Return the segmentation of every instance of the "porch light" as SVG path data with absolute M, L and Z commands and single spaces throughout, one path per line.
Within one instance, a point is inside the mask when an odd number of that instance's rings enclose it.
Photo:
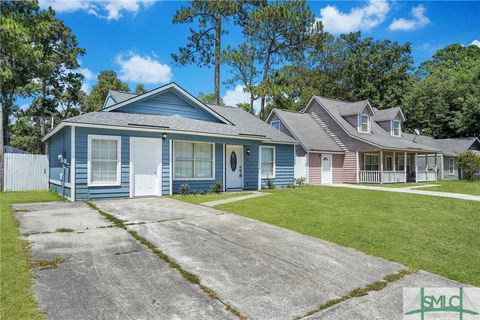
M 162 138 L 164 141 L 167 137 L 167 134 L 165 133 L 162 134 Z
M 250 149 L 247 149 L 246 152 L 247 155 L 250 155 L 251 151 Z

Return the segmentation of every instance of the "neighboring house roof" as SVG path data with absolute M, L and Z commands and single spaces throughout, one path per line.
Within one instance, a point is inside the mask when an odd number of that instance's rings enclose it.
M 93 112 L 66 119 L 64 123 L 82 124 L 136 128 L 156 129 L 166 131 L 176 131 L 188 133 L 191 132 L 195 133 L 212 134 L 244 137 L 246 139 L 270 140 L 273 142 L 295 143 L 295 140 L 283 133 L 278 131 L 252 115 L 241 109 L 228 107 L 210 106 L 214 110 L 231 121 L 234 125 L 216 122 L 177 117 L 158 115 L 115 112 Z
M 418 135 L 417 140 L 424 144 L 430 145 L 442 151 L 443 154 L 449 156 L 457 156 L 461 153 L 465 151 L 470 149 L 475 142 L 480 143 L 479 139 L 475 137 L 456 138 L 440 139 L 435 139 L 432 137 L 424 135 Z M 412 134 L 405 134 L 412 139 L 416 136 Z M 476 150 L 473 151 L 476 152 Z
M 361 104 L 365 105 L 365 101 L 350 103 L 317 96 L 314 96 L 305 110 L 308 111 L 310 105 L 313 100 L 317 101 L 344 130 L 350 136 L 354 138 L 384 149 L 392 149 L 403 150 L 435 152 L 439 151 L 437 148 L 417 142 L 414 142 L 403 134 L 401 137 L 392 137 L 389 132 L 387 132 L 375 121 L 371 121 L 371 133 L 364 133 L 358 132 L 357 128 L 353 126 L 344 118 L 346 110 L 359 110 Z
M 29 154 L 29 152 L 13 147 L 9 146 L 4 146 L 4 153 L 8 153 L 23 154 Z
M 394 120 L 399 113 L 402 121 L 405 121 L 405 118 L 401 109 L 401 108 L 397 107 L 393 107 L 393 108 L 384 109 L 380 110 L 374 107 L 375 115 L 372 120 L 379 122 L 384 121 Z
M 320 151 L 343 152 L 343 149 L 330 137 L 326 131 L 317 124 L 310 114 L 277 109 L 273 109 L 273 111 L 288 129 L 296 138 L 306 151 Z

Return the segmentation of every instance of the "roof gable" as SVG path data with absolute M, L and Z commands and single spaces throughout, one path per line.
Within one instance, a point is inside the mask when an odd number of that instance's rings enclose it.
M 404 121 L 405 121 L 405 118 L 402 111 L 400 107 L 396 107 L 392 108 L 384 109 L 378 110 L 380 109 L 375 109 L 375 113 L 374 120 L 378 122 L 396 120 L 399 116 L 399 120 Z
M 232 123 L 216 112 L 211 108 L 203 103 L 174 83 L 170 83 L 141 95 L 136 95 L 128 94 L 123 101 L 118 101 L 113 94 L 110 97 L 117 101 L 116 103 L 103 109 L 104 112 L 120 112 L 159 115 L 208 121 L 230 124 Z

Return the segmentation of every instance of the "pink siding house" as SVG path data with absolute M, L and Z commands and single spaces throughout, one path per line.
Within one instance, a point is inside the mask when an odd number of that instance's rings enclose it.
M 295 178 L 305 177 L 309 184 L 356 183 L 399 183 L 437 180 L 441 160 L 441 150 L 430 144 L 423 143 L 419 137 L 402 133 L 402 124 L 405 120 L 402 110 L 398 108 L 379 110 L 371 106 L 369 101 L 346 102 L 328 98 L 314 96 L 303 110 L 296 112 L 277 109 L 273 109 L 266 122 L 297 140 L 299 144 L 296 149 Z

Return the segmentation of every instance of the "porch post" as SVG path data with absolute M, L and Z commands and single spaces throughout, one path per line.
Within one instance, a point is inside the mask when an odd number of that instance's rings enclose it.
M 383 184 L 383 149 L 380 149 L 380 184 Z
M 396 154 L 394 150 L 393 152 L 393 171 L 394 183 L 396 183 Z
M 261 180 L 261 148 L 259 144 L 258 149 L 258 190 L 260 190 L 262 189 Z
M 435 181 L 439 180 L 438 179 L 438 171 L 437 158 L 438 158 L 437 154 L 434 154 L 435 158 L 435 172 L 436 176 L 435 174 L 436 178 Z
M 405 179 L 405 183 L 407 183 L 407 152 L 404 152 L 404 169 Z
M 359 183 L 359 154 L 357 150 L 356 155 L 356 182 Z
M 418 180 L 418 164 L 417 153 L 415 153 L 415 181 L 417 184 Z

